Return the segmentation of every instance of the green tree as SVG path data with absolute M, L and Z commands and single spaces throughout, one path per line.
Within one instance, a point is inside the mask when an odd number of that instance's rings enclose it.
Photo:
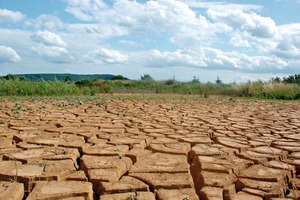
M 222 84 L 222 82 L 219 78 L 218 76 L 216 82 L 218 84 Z
M 194 75 L 192 82 L 193 83 L 200 83 L 199 78 L 195 76 Z
M 146 75 L 141 76 L 141 80 L 146 81 L 153 81 L 154 79 L 148 74 L 144 74 Z
M 283 79 L 283 82 L 287 83 L 296 84 L 300 84 L 300 74 L 294 74 L 296 75 L 291 75 L 286 78 Z
M 17 78 L 17 77 L 11 74 L 8 74 L 2 78 L 6 79 L 4 80 L 16 80 Z
M 72 75 L 69 74 L 65 77 L 64 82 L 72 82 L 73 80 Z
M 118 76 L 114 76 L 111 80 L 129 80 L 129 79 L 121 75 L 116 75 Z

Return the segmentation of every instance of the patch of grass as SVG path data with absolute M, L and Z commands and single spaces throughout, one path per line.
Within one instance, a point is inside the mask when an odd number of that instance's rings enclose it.
M 33 82 L 27 81 L 22 81 L 18 80 L 0 80 L 0 96 L 26 96 L 30 97 L 49 96 L 57 97 L 76 96 L 81 96 L 97 97 L 98 94 L 110 94 L 107 99 L 111 98 L 113 93 L 121 93 L 130 94 L 134 93 L 143 94 L 170 94 L 199 95 L 207 98 L 212 95 L 218 95 L 234 97 L 248 97 L 262 99 L 287 100 L 300 100 L 300 86 L 296 84 L 270 82 L 266 83 L 259 81 L 240 84 L 209 83 L 201 83 L 196 81 L 186 82 L 182 82 L 172 79 L 165 81 L 143 80 L 115 80 L 111 81 L 95 80 L 72 82 L 46 81 Z M 15 105 L 14 110 L 20 110 L 20 105 Z M 101 102 L 97 106 L 101 107 Z M 124 97 L 118 97 L 121 99 Z

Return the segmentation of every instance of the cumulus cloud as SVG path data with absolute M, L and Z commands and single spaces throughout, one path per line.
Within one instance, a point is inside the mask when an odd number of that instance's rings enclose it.
M 102 0 L 64 0 L 68 5 L 66 9 L 66 11 L 72 14 L 78 19 L 84 21 L 90 21 L 95 19 L 94 15 L 104 9 L 108 7 L 107 6 Z
M 5 9 L 0 9 L 0 22 L 18 22 L 24 19 L 26 16 L 21 13 L 22 12 L 17 11 L 13 11 Z
M 286 24 L 288 25 L 283 25 L 278 27 L 281 37 L 281 38 L 276 46 L 273 50 L 272 52 L 276 55 L 283 58 L 290 59 L 294 58 L 295 59 L 300 57 L 300 24 Z
M 229 52 L 226 52 L 219 49 L 212 48 L 206 47 L 201 50 L 201 55 L 204 59 L 208 66 L 210 66 L 210 69 L 232 69 L 244 71 L 269 71 L 276 70 L 288 67 L 290 64 L 283 59 L 273 56 L 252 56 L 248 55 L 238 52 L 233 51 Z
M 231 38 L 229 42 L 232 46 L 237 47 L 249 47 L 251 46 L 248 40 L 242 37 L 243 36 L 239 33 L 233 33 Z
M 56 46 L 50 46 L 38 45 L 32 47 L 32 51 L 39 55 L 39 56 L 43 58 L 47 61 L 53 63 L 68 63 L 74 61 L 74 59 L 65 48 Z
M 25 22 L 25 25 L 31 27 L 35 28 L 36 29 L 43 29 L 54 30 L 59 29 L 63 27 L 63 22 L 57 17 L 53 15 L 49 15 L 43 14 L 34 19 L 30 19 Z
M 10 47 L 5 46 L 1 45 L 0 48 L 0 63 L 9 62 L 20 62 L 21 58 L 20 57 L 16 52 L 15 50 L 14 50 Z
M 38 31 L 31 36 L 32 42 L 33 40 L 36 44 L 31 48 L 34 53 L 35 53 L 48 62 L 53 63 L 69 63 L 75 60 L 73 56 L 71 55 L 67 49 L 66 50 L 67 45 L 63 39 L 58 35 L 52 32 L 45 30 L 47 31 Z
M 268 38 L 276 36 L 277 32 L 277 28 L 275 22 L 271 18 L 267 17 L 263 17 L 255 13 L 246 13 L 241 10 L 227 10 L 221 11 L 210 9 L 208 9 L 207 14 L 211 19 L 215 21 L 224 23 L 234 28 L 235 29 L 243 30 L 249 32 L 253 37 L 264 38 Z
M 223 10 L 230 9 L 248 11 L 253 11 L 253 10 L 257 11 L 262 9 L 262 6 L 258 5 L 248 4 L 239 4 L 231 3 L 220 1 L 203 1 L 187 0 L 183 0 L 183 2 L 193 8 L 202 8 L 206 9 Z
M 67 45 L 62 39 L 59 35 L 56 34 L 46 30 L 47 31 L 39 31 L 35 33 L 31 36 L 31 39 L 35 42 L 42 44 L 46 46 L 51 46 L 66 47 Z
M 128 60 L 128 56 L 120 52 L 115 50 L 111 50 L 104 48 L 100 48 L 100 49 L 88 52 L 85 56 L 86 61 L 91 63 L 98 64 L 117 64 L 124 63 Z
M 180 66 L 191 67 L 205 67 L 208 65 L 203 61 L 204 60 L 195 54 L 197 53 L 193 52 L 185 51 L 181 50 L 177 50 L 173 52 L 169 51 L 164 51 L 162 52 L 156 49 L 153 50 L 134 55 L 131 57 L 134 59 L 139 63 L 141 63 L 148 67 L 176 67 Z
M 128 30 L 127 34 L 131 33 L 138 34 L 143 34 L 149 30 L 157 32 L 177 30 L 181 27 L 183 29 L 187 26 L 198 25 L 198 20 L 194 11 L 189 8 L 186 4 L 176 0 L 171 1 L 167 0 L 156 0 L 158 1 L 151 0 L 144 3 L 140 3 L 136 1 L 122 0 L 116 0 L 111 8 L 102 1 L 96 0 L 86 0 L 82 1 L 70 0 L 65 0 L 68 4 L 67 11 L 84 21 L 95 21 L 102 25 L 108 24 L 113 26 L 117 26 L 125 28 Z
M 141 53 L 136 53 L 130 56 L 130 60 L 131 62 L 135 62 L 146 67 L 187 67 L 204 68 L 210 70 L 226 70 L 247 71 L 249 72 L 260 71 L 264 72 L 278 70 L 287 68 L 291 64 L 283 59 L 279 58 L 275 56 L 252 56 L 237 52 L 233 51 L 227 52 L 219 49 L 208 47 L 202 47 L 196 50 L 177 50 L 173 52 L 167 51 L 162 52 L 158 50 L 153 50 Z

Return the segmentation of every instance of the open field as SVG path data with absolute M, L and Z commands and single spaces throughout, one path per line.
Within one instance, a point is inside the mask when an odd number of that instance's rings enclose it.
M 27 200 L 57 199 L 62 200 L 90 200 L 94 199 L 107 200 L 194 200 L 198 199 L 227 200 L 300 199 L 300 178 L 300 102 L 260 101 L 227 98 L 221 99 L 201 99 L 197 96 L 158 96 L 154 95 L 144 96 L 111 96 L 93 97 L 95 98 L 36 98 L 0 99 L 0 199 Z

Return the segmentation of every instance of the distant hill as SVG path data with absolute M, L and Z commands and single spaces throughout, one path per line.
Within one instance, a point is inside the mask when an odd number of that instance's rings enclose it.
M 56 80 L 60 81 L 64 81 L 67 76 L 72 77 L 70 78 L 74 81 L 76 81 L 84 79 L 93 79 L 110 80 L 117 76 L 109 74 L 51 74 L 46 73 L 44 74 L 13 74 L 13 76 L 18 77 L 23 77 L 27 80 L 32 81 L 41 81 L 39 80 L 52 81 Z

